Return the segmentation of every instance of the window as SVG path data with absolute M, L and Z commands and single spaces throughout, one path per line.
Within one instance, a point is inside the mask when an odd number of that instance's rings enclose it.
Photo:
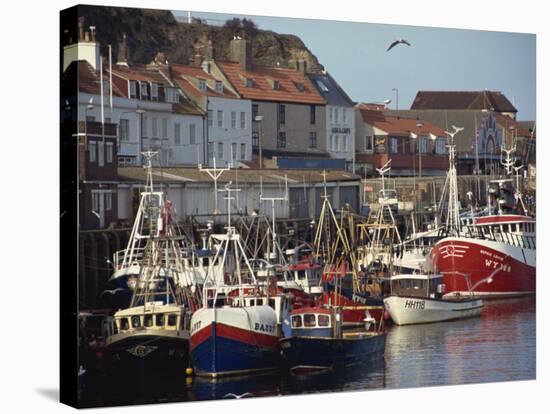
M 95 116 L 87 115 L 86 118 L 86 122 L 95 122 L 95 118 L 96 120 Z
M 249 78 L 246 78 L 245 83 L 247 88 L 252 88 L 254 85 L 253 79 Z
M 237 123 L 237 113 L 234 111 L 232 111 L 231 114 L 231 127 L 232 129 L 236 129 Z
M 167 118 L 163 118 L 162 121 L 162 136 L 163 138 L 167 138 L 168 136 L 168 120 Z
M 330 135 L 329 138 L 329 150 L 332 150 L 334 147 L 334 139 L 333 135 Z
M 148 99 L 148 86 L 146 82 L 141 82 L 140 85 L 140 96 L 142 100 L 144 100 Z
M 167 321 L 168 321 L 167 325 L 170 326 L 176 326 L 177 322 L 177 315 L 173 314 L 169 314 L 168 317 Z
M 437 139 L 436 142 L 436 154 L 445 154 L 446 150 L 445 145 L 445 140 L 443 139 Z
M 390 153 L 395 154 L 398 152 L 398 139 L 395 137 L 391 137 L 390 140 Z
M 371 135 L 365 137 L 365 150 L 368 152 L 372 152 L 373 150 L 373 143 L 374 137 Z
M 339 112 L 338 108 L 334 108 L 334 122 L 337 123 L 339 122 Z
M 159 327 L 163 327 L 164 325 L 164 314 L 157 314 L 155 320 L 155 325 Z
M 255 149 L 259 148 L 259 133 L 257 132 L 253 132 L 252 135 L 252 147 Z
M 300 315 L 294 315 L 296 316 L 292 316 L 292 328 L 298 328 L 302 327 L 302 319 Z
M 181 145 L 181 127 L 180 123 L 174 123 L 174 144 L 177 145 Z
M 96 212 L 100 211 L 99 210 L 99 199 L 100 193 L 96 191 L 92 191 L 92 210 Z
M 208 109 L 210 110 L 207 111 L 208 127 L 213 127 L 213 119 L 214 115 L 213 110 Z
M 220 81 L 216 81 L 215 88 L 217 93 L 223 93 L 223 83 Z
M 257 116 L 258 116 L 258 104 L 252 104 L 252 120 L 255 121 Z
M 278 80 L 274 80 L 273 83 L 273 90 L 279 90 L 280 88 L 280 82 Z
M 114 146 L 112 142 L 108 142 L 107 144 L 106 142 L 106 159 L 107 163 L 111 163 L 113 162 L 113 158 Z
M 153 315 L 149 314 L 144 316 L 144 326 L 147 327 L 152 327 L 153 325 Z
M 133 328 L 137 328 L 140 327 L 141 323 L 141 321 L 139 316 L 133 316 L 131 319 L 131 323 Z
M 159 84 L 155 83 L 152 83 L 151 90 L 151 99 L 157 101 L 159 96 Z
M 176 88 L 170 87 L 166 87 L 165 90 L 165 101 L 171 103 L 175 103 L 179 102 L 179 96 L 177 92 Z
M 277 146 L 277 148 L 286 148 L 286 132 L 282 131 L 280 131 L 278 135 Z
M 334 150 L 337 151 L 339 150 L 339 135 L 335 135 L 334 138 Z
M 246 113 L 244 112 L 240 112 L 240 127 L 241 129 L 245 129 L 246 127 Z
M 231 157 L 232 161 L 235 161 L 237 157 L 237 143 L 232 143 L 231 146 Z
M 325 84 L 320 80 L 317 79 L 316 82 L 319 88 L 322 92 L 328 92 L 329 90 Z
M 330 324 L 330 320 L 328 315 L 318 315 L 318 323 L 320 327 L 328 327 Z
M 207 148 L 208 155 L 208 159 L 210 160 L 214 158 L 214 144 L 212 143 L 208 143 Z
M 90 162 L 95 162 L 96 160 L 96 152 L 97 154 L 96 146 L 96 142 L 94 141 L 95 142 L 90 142 L 88 143 L 89 159 Z
M 342 110 L 342 122 L 345 123 L 347 122 L 347 111 L 344 107 Z
M 128 320 L 127 318 L 121 318 L 120 321 L 120 330 L 127 330 L 129 329 L 129 325 Z
M 345 151 L 346 149 L 346 136 L 341 136 L 340 139 L 340 149 L 341 151 Z
M 190 145 L 195 145 L 196 143 L 196 128 L 195 124 L 190 124 L 189 127 L 189 137 L 190 135 L 189 141 Z
M 247 158 L 246 144 L 244 143 L 243 142 L 240 146 L 241 150 L 240 157 L 241 160 L 246 160 Z
M 295 82 L 295 85 L 298 91 L 300 92 L 304 92 L 305 88 L 303 83 L 301 83 L 297 82 L 296 84 Z
M 129 120 L 127 119 L 120 119 L 119 126 L 119 130 L 120 140 L 123 141 L 129 141 Z
M 100 167 L 104 166 L 105 154 L 104 142 L 100 141 L 97 142 L 98 154 L 98 166 Z
M 284 125 L 285 123 L 285 105 L 283 104 L 279 104 L 278 107 L 278 120 L 280 125 Z
M 329 120 L 332 124 L 333 120 L 333 108 L 331 107 L 329 107 Z
M 419 151 L 422 153 L 427 153 L 428 151 L 428 138 L 426 137 L 419 137 Z
M 304 326 L 307 327 L 315 327 L 316 325 L 316 319 L 315 314 L 305 314 L 304 317 Z
M 136 99 L 137 97 L 137 81 L 132 81 L 134 80 L 130 81 L 130 98 L 132 99 Z
M 220 128 L 224 127 L 223 126 L 223 111 L 218 110 L 217 113 L 217 126 Z
M 316 122 L 316 106 L 314 105 L 310 105 L 310 124 L 314 125 Z
M 107 210 L 111 210 L 112 208 L 112 194 L 109 190 L 108 192 L 105 192 L 105 209 Z
M 154 117 L 152 119 L 152 136 L 153 138 L 157 138 L 158 136 L 158 119 Z
M 309 147 L 312 148 L 316 148 L 317 146 L 317 137 L 316 132 L 309 132 Z
M 199 79 L 199 90 L 202 92 L 206 92 L 206 80 L 204 79 Z
M 224 157 L 224 147 L 223 143 L 218 143 L 218 159 L 222 160 Z

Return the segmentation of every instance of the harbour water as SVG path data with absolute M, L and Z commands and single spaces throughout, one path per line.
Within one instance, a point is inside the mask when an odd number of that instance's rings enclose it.
M 177 378 L 164 376 L 160 373 L 143 373 L 140 380 L 133 378 L 123 379 L 106 374 L 88 375 L 82 395 L 83 406 L 119 405 L 234 398 L 231 394 L 257 397 L 324 392 L 387 389 L 509 381 L 532 380 L 536 377 L 536 305 L 534 297 L 491 301 L 486 301 L 481 317 L 433 324 L 387 327 L 387 339 L 384 359 L 366 366 L 359 366 L 341 371 L 298 377 L 283 372 L 213 381 L 196 377 L 187 379 L 184 372 Z

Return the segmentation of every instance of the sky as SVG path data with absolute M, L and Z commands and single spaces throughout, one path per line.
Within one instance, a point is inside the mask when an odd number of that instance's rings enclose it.
M 398 94 L 398 109 L 409 109 L 418 90 L 450 90 L 457 91 L 486 90 L 501 91 L 512 102 L 518 111 L 518 120 L 535 120 L 536 112 L 536 36 L 532 34 L 453 29 L 368 23 L 235 15 L 239 17 L 249 17 L 262 29 L 284 34 L 293 34 L 298 36 L 351 97 L 354 101 L 379 103 L 391 98 L 390 108 L 395 109 Z M 234 16 L 227 14 L 192 12 L 193 17 L 203 17 L 217 25 Z M 405 38 L 412 46 L 399 45 L 386 53 L 387 48 L 395 39 Z M 182 14 L 174 11 L 175 16 Z

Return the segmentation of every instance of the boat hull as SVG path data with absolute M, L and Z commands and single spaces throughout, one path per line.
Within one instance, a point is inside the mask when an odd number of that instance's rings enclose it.
M 385 333 L 375 334 L 365 332 L 361 335 L 355 335 L 351 338 L 345 335 L 344 338 L 332 338 L 297 336 L 287 337 L 280 340 L 282 355 L 291 372 L 298 374 L 327 369 L 334 369 L 366 363 L 375 359 L 383 357 L 385 346 Z
M 443 239 L 436 244 L 432 252 L 432 260 L 437 271 L 443 274 L 446 291 L 445 296 L 464 295 L 469 295 L 469 287 L 466 275 L 469 275 L 472 292 L 475 296 L 484 297 L 511 297 L 532 294 L 536 293 L 536 249 L 524 248 L 494 241 L 455 237 Z
M 215 377 L 233 375 L 239 375 L 277 369 L 280 362 L 278 336 L 278 331 L 275 312 L 270 307 L 264 306 L 241 308 L 221 308 L 217 309 L 207 308 L 199 309 L 193 316 L 191 322 L 190 352 L 193 365 L 198 375 Z
M 151 376 L 172 373 L 177 373 L 183 375 L 188 365 L 188 339 L 180 337 L 149 334 L 135 334 L 108 344 L 106 348 L 106 355 L 109 362 L 109 368 L 113 371 L 130 377 L 136 375 L 147 375 Z
M 437 322 L 480 316 L 483 306 L 482 300 L 478 298 L 461 300 L 424 298 L 392 295 L 384 299 L 385 306 L 395 324 L 400 325 L 417 324 Z

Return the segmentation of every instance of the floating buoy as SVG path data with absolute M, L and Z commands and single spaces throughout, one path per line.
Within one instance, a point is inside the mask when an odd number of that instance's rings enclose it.
M 189 367 L 185 369 L 185 373 L 187 376 L 191 376 L 193 373 L 193 369 L 190 367 Z

